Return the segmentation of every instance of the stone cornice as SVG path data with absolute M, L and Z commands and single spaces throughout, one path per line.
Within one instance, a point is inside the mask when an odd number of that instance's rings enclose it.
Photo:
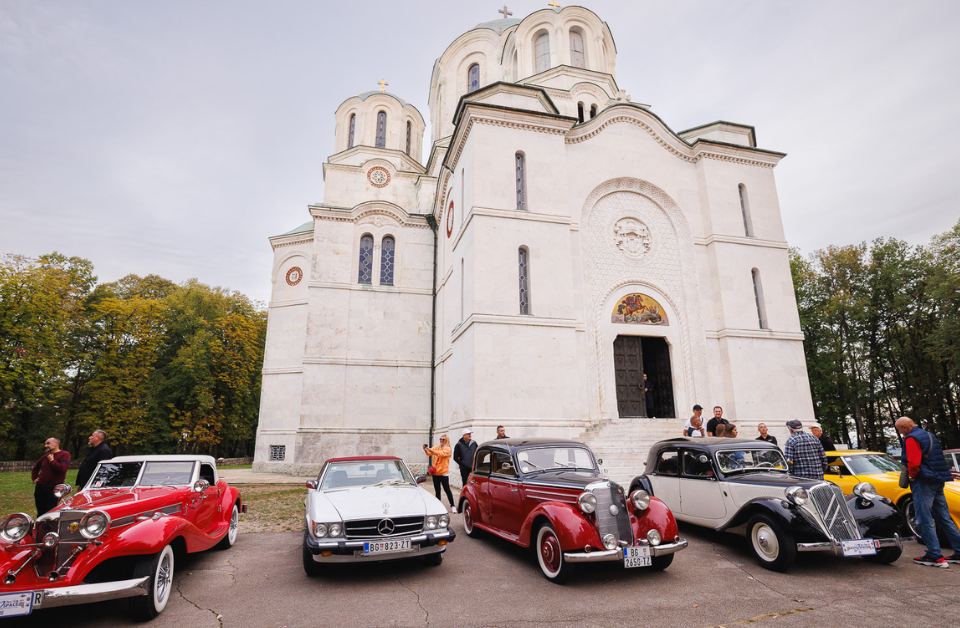
M 419 288 L 390 286 L 367 284 L 335 282 L 315 281 L 310 281 L 308 285 L 311 289 L 315 288 L 324 289 L 342 290 L 401 294 L 430 296 L 434 293 L 428 288 Z
M 312 232 L 308 238 L 303 237 L 304 233 L 298 233 L 294 235 L 280 236 L 269 237 L 273 250 L 281 248 L 302 245 L 308 245 L 312 243 L 313 239 Z
M 475 324 L 517 325 L 526 326 L 563 328 L 576 329 L 583 324 L 574 319 L 542 317 L 527 315 L 472 314 L 451 332 L 451 342 L 455 342 L 465 331 Z
M 330 365 L 335 365 L 361 367 L 390 367 L 395 368 L 399 367 L 410 368 L 430 368 L 430 360 L 399 360 L 377 359 L 360 359 L 340 357 L 316 356 L 306 356 L 302 359 L 304 364 Z
M 319 205 L 310 205 L 309 209 L 314 220 L 327 220 L 345 222 L 357 222 L 363 218 L 369 216 L 380 215 L 385 216 L 399 223 L 404 227 L 423 229 L 430 229 L 425 217 L 418 214 L 410 214 L 395 204 L 384 201 L 368 201 L 358 205 L 351 209 Z
M 706 330 L 704 336 L 708 339 L 739 338 L 764 339 L 794 341 L 803 341 L 805 336 L 802 332 L 787 332 L 759 329 L 748 330 L 740 329 L 725 328 L 716 331 Z
M 710 236 L 704 237 L 694 237 L 694 243 L 698 245 L 707 246 L 716 243 L 725 243 L 788 250 L 790 245 L 784 241 L 772 240 L 741 236 L 733 236 L 717 234 L 711 234 Z

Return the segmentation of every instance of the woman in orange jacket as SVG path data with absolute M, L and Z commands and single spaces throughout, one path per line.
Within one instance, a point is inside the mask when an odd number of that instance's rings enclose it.
M 430 448 L 424 445 L 424 453 L 432 457 L 433 481 L 437 499 L 442 501 L 441 492 L 442 486 L 450 503 L 452 512 L 456 512 L 456 509 L 449 482 L 449 467 L 452 451 L 449 442 L 448 436 L 445 434 L 440 437 L 440 441 L 438 446 L 434 448 Z

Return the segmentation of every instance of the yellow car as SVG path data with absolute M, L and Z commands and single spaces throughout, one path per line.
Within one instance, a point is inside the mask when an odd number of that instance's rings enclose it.
M 853 450 L 826 451 L 828 466 L 824 479 L 838 485 L 845 494 L 851 494 L 855 486 L 862 482 L 868 482 L 876 488 L 878 494 L 894 502 L 904 514 L 911 533 L 919 538 L 914 516 L 912 495 L 909 488 L 905 489 L 899 487 L 900 462 L 888 454 L 877 452 Z M 946 482 L 944 491 L 950 513 L 955 523 L 960 527 L 960 481 Z

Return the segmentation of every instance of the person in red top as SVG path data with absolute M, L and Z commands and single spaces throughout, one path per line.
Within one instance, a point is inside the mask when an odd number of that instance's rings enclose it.
M 54 492 L 55 487 L 65 481 L 71 458 L 69 452 L 60 449 L 60 440 L 51 437 L 45 441 L 44 455 L 39 459 L 33 468 L 31 474 L 32 479 L 35 484 L 35 501 L 39 517 L 56 507 L 59 501 Z

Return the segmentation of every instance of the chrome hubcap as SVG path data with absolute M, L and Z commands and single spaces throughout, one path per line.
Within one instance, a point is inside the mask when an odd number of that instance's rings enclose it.
M 754 546 L 758 553 L 766 560 L 771 561 L 777 559 L 779 552 L 779 544 L 775 533 L 770 527 L 764 524 L 760 524 L 753 527 L 752 538 Z

